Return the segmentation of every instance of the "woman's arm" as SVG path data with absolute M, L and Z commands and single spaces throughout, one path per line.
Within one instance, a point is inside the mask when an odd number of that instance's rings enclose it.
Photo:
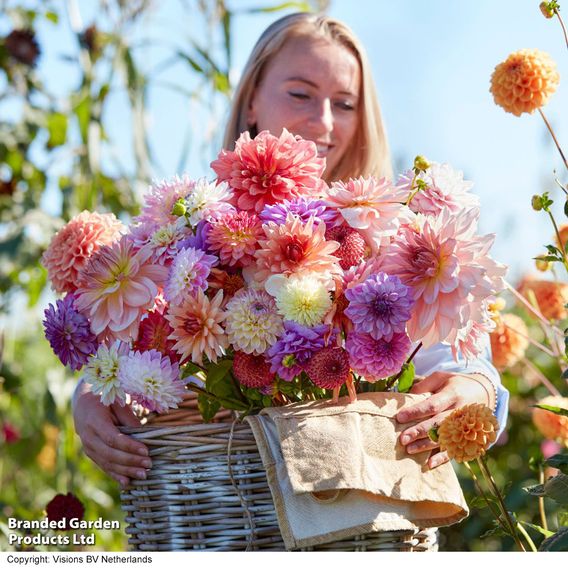
M 146 468 L 151 467 L 151 462 L 148 456 L 148 451 L 145 445 L 122 433 L 118 430 L 117 426 L 140 426 L 140 422 L 134 415 L 129 406 L 120 407 L 117 403 L 107 407 L 101 402 L 99 397 L 91 393 L 90 386 L 81 379 L 72 398 L 72 407 L 76 431 L 82 442 L 87 456 L 91 459 L 104 471 L 120 483 L 123 487 L 127 486 L 131 478 L 146 479 Z
M 509 393 L 502 385 L 497 371 L 490 361 L 489 337 L 487 337 L 485 349 L 478 359 L 467 362 L 454 360 L 449 346 L 440 344 L 426 350 L 419 351 L 415 359 L 416 373 L 427 378 L 416 383 L 410 392 L 417 393 L 428 393 L 432 395 L 423 401 L 400 411 L 397 415 L 397 420 L 402 423 L 420 421 L 401 433 L 400 440 L 410 453 L 436 450 L 439 446 L 428 438 L 428 431 L 443 420 L 454 409 L 474 402 L 486 404 L 493 409 L 499 424 L 498 436 L 505 427 L 507 421 Z M 432 468 L 448 461 L 447 454 L 438 452 L 431 455 L 427 464 Z

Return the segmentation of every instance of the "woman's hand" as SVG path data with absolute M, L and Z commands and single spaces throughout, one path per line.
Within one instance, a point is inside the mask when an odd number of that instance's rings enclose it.
M 78 387 L 73 398 L 73 414 L 76 431 L 82 442 L 87 456 L 91 459 L 104 471 L 120 483 L 123 488 L 127 486 L 132 478 L 145 479 L 146 471 L 151 465 L 146 446 L 119 431 L 117 426 L 140 426 L 140 422 L 134 415 L 129 406 L 122 407 L 117 404 L 105 407 L 98 397 L 90 392 L 88 385 L 81 383 Z
M 494 410 L 496 403 L 496 395 L 494 386 L 488 378 L 479 374 L 459 374 L 444 372 L 435 372 L 424 379 L 414 384 L 410 392 L 415 394 L 430 393 L 429 397 L 424 400 L 400 410 L 396 416 L 398 423 L 419 422 L 401 432 L 399 440 L 409 454 L 413 454 L 428 451 L 433 452 L 427 462 L 430 469 L 437 467 L 449 461 L 447 453 L 439 451 L 439 445 L 428 437 L 429 430 L 438 425 L 455 409 L 471 403 L 482 403 Z

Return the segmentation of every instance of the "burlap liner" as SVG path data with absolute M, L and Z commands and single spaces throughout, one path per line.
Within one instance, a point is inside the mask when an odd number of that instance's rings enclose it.
M 247 416 L 259 449 L 275 504 L 280 529 L 287 549 L 312 546 L 373 531 L 391 531 L 444 526 L 458 522 L 467 516 L 468 509 L 455 473 L 450 462 L 430 471 L 426 466 L 429 452 L 409 456 L 398 442 L 398 434 L 410 424 L 400 425 L 394 417 L 402 406 L 421 399 L 427 395 L 388 393 L 362 393 L 353 404 L 346 397 L 335 404 L 328 401 L 318 401 L 265 409 L 257 416 Z

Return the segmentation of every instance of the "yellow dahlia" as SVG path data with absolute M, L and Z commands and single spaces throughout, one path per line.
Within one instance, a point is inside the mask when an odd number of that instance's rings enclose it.
M 559 75 L 556 69 L 556 65 L 548 54 L 536 49 L 523 49 L 509 55 L 508 59 L 497 66 L 492 74 L 490 91 L 493 95 L 495 102 L 506 111 L 518 116 L 524 113 L 532 113 L 537 109 L 545 105 L 550 97 L 555 91 L 559 83 Z
M 221 308 L 223 297 L 223 291 L 219 290 L 211 302 L 202 290 L 198 290 L 197 295 L 192 297 L 186 297 L 181 305 L 170 305 L 169 313 L 166 317 L 174 331 L 168 338 L 176 341 L 173 349 L 180 353 L 182 362 L 188 359 L 199 365 L 203 365 L 203 355 L 206 355 L 209 361 L 216 362 L 218 357 L 225 354 L 225 350 L 228 346 L 228 340 L 224 330 L 221 326 L 227 315 Z
M 545 318 L 551 320 L 561 320 L 568 317 L 568 312 L 565 307 L 568 302 L 568 284 L 546 280 L 540 280 L 529 278 L 525 278 L 519 286 L 519 292 L 530 301 L 533 293 L 540 311 Z
M 529 344 L 528 337 L 528 330 L 526 325 L 522 319 L 514 314 L 503 314 L 497 321 L 497 326 L 490 335 L 493 362 L 496 368 L 500 370 L 510 367 L 519 361 L 524 355 Z
M 449 458 L 454 459 L 459 463 L 471 461 L 485 454 L 486 450 L 496 439 L 498 423 L 491 411 L 486 405 L 475 403 L 456 409 L 444 420 L 438 430 L 438 439 L 441 451 L 447 451 Z
M 554 440 L 562 444 L 568 448 L 568 417 L 559 415 L 550 411 L 534 407 L 532 416 L 534 424 L 544 437 L 548 439 Z M 540 404 L 558 407 L 568 410 L 568 398 L 559 396 L 548 396 L 538 402 Z

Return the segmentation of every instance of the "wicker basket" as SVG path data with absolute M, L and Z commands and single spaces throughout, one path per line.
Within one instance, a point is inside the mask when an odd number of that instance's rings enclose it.
M 126 428 L 122 430 L 148 445 L 153 464 L 146 480 L 135 480 L 121 495 L 122 507 L 126 514 L 130 546 L 135 550 L 146 551 L 201 550 L 223 551 L 268 550 L 280 551 L 285 550 L 264 468 L 251 430 L 248 425 L 232 421 L 210 424 L 199 424 L 193 411 L 193 423 L 179 424 L 183 416 L 177 413 L 178 424 L 168 425 L 161 416 L 160 423 L 138 428 Z M 361 551 L 437 551 L 437 532 L 434 528 L 418 531 L 398 531 L 369 533 L 358 537 L 317 546 L 308 550 Z M 195 401 L 188 400 L 185 405 L 186 410 L 195 409 Z

